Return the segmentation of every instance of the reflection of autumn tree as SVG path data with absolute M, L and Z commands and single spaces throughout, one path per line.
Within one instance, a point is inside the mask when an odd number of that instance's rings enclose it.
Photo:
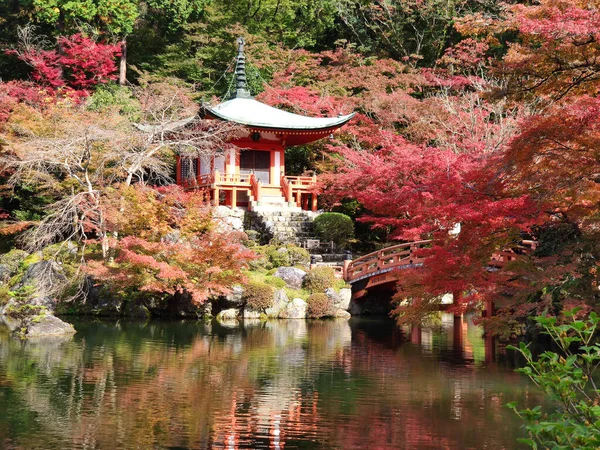
M 345 321 L 287 321 L 229 329 L 216 325 L 184 323 L 162 324 L 80 324 L 75 340 L 53 346 L 18 343 L 0 335 L 0 388 L 7 386 L 19 395 L 25 410 L 34 412 L 36 418 L 26 426 L 43 431 L 19 435 L 19 444 L 26 448 L 35 447 L 38 434 L 48 435 L 47 447 L 80 442 L 95 448 L 115 448 L 133 443 L 141 448 L 176 446 L 191 448 L 222 447 L 226 445 L 255 448 L 273 446 L 275 435 L 288 449 L 310 441 L 318 447 L 360 448 L 366 441 L 384 448 L 405 442 L 426 446 L 428 442 L 447 442 L 448 447 L 475 446 L 480 442 L 513 442 L 510 426 L 501 422 L 504 384 L 497 384 L 495 372 L 478 373 L 467 359 L 455 365 L 424 356 L 418 347 L 382 337 L 391 330 L 351 326 Z M 464 432 L 491 426 L 498 430 L 486 440 L 477 432 Z M 0 445 L 2 441 L 5 419 L 0 418 Z M 456 418 L 456 424 L 446 418 Z

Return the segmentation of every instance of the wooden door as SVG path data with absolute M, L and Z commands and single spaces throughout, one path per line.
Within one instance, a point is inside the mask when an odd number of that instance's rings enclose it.
M 254 173 L 257 179 L 263 184 L 270 184 L 270 151 L 246 150 L 241 150 L 240 155 L 240 175 L 247 175 L 251 173 Z

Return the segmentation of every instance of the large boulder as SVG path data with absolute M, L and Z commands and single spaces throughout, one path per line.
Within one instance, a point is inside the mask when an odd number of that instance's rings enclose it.
M 244 320 L 253 319 L 259 319 L 261 316 L 261 312 L 251 308 L 247 306 L 243 309 L 242 313 Z
M 302 319 L 306 318 L 307 307 L 307 303 L 303 300 L 299 298 L 294 298 L 286 307 L 283 311 L 280 312 L 279 317 L 286 319 Z
M 279 267 L 273 276 L 280 278 L 285 281 L 288 286 L 294 289 L 301 289 L 303 280 L 306 275 L 306 272 L 298 268 L 292 267 Z
M 223 310 L 217 314 L 216 319 L 221 322 L 234 321 L 238 319 L 239 315 L 239 310 L 235 308 L 231 308 L 229 309 Z
M 49 336 L 57 336 L 74 334 L 76 331 L 72 325 L 63 321 L 52 315 L 46 315 L 37 320 L 32 320 L 27 329 L 26 338 L 33 338 Z
M 241 286 L 237 285 L 233 287 L 231 292 L 225 296 L 226 304 L 227 307 L 241 307 L 245 301 L 243 300 L 244 288 Z
M 325 289 L 325 293 L 332 301 L 334 307 L 340 309 L 345 310 L 349 310 L 352 296 L 352 290 L 346 288 L 340 289 L 339 293 L 332 288 Z
M 351 318 L 351 314 L 347 311 L 345 309 L 337 308 L 333 311 L 332 317 L 336 318 L 349 319 Z
M 284 289 L 278 289 L 274 293 L 273 305 L 265 310 L 265 314 L 269 317 L 273 317 L 274 318 L 278 317 L 281 312 L 286 308 L 289 302 L 289 299 Z
M 25 272 L 19 283 L 15 286 L 13 290 L 24 288 L 29 286 L 33 288 L 31 296 L 27 303 L 36 306 L 43 306 L 53 313 L 56 307 L 56 302 L 53 296 L 47 293 L 52 289 L 54 284 L 66 282 L 67 279 L 64 274 L 62 268 L 57 262 L 51 261 L 40 261 L 30 265 Z M 53 280 L 51 284 L 49 280 Z
M 213 209 L 213 216 L 218 222 L 221 229 L 225 230 L 240 231 L 244 231 L 244 211 L 238 208 L 232 208 L 225 206 L 218 206 Z

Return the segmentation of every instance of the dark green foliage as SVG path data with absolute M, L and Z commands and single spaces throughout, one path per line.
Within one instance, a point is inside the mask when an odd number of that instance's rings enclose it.
M 0 206 L 11 212 L 11 216 L 21 221 L 33 221 L 41 219 L 46 213 L 46 207 L 55 201 L 56 197 L 54 192 L 42 192 L 33 186 L 25 184 L 19 184 L 11 191 L 1 193 L 0 200 Z M 0 182 L 4 181 L 0 179 Z
M 133 122 L 138 122 L 141 117 L 140 107 L 133 98 L 131 89 L 114 84 L 103 84 L 98 86 L 87 102 L 87 109 L 100 112 L 111 109 L 116 106 L 119 108 L 120 114 L 130 117 Z
M 575 241 L 581 234 L 575 224 L 567 223 L 557 223 L 555 224 L 550 224 L 544 227 L 537 227 L 532 231 L 538 242 L 535 252 L 536 256 L 544 257 L 557 254 L 567 245 Z
M 35 287 L 30 285 L 25 285 L 8 293 L 8 295 L 15 301 L 5 311 L 6 315 L 18 320 L 23 321 L 28 320 L 33 317 L 40 314 L 44 314 L 48 311 L 44 306 L 31 304 L 30 302 L 36 291 Z
M 379 248 L 383 245 L 389 245 L 389 236 L 391 229 L 390 227 L 380 227 L 373 229 L 372 224 L 355 220 L 359 217 L 371 214 L 356 199 L 345 199 L 333 208 L 333 212 L 338 212 L 349 216 L 354 222 L 355 242 L 352 246 L 353 250 L 365 253 L 369 253 Z
M 310 318 L 321 318 L 325 317 L 332 316 L 334 308 L 332 299 L 324 293 L 316 293 L 310 295 L 307 299 L 307 316 Z
M 264 310 L 272 306 L 273 302 L 274 289 L 270 286 L 264 283 L 256 282 L 251 282 L 244 286 L 243 300 L 248 307 L 254 310 L 264 312 Z
M 577 308 L 566 313 L 566 323 L 559 324 L 556 317 L 538 317 L 534 319 L 560 348 L 560 353 L 546 351 L 536 361 L 527 345 L 521 342 L 519 347 L 510 346 L 506 348 L 518 351 L 527 360 L 527 365 L 518 371 L 528 376 L 555 404 L 549 412 L 543 411 L 541 405 L 530 409 L 518 410 L 516 402 L 508 404 L 526 424 L 529 438 L 520 440 L 532 448 L 576 449 L 600 449 L 600 394 L 594 382 L 594 373 L 600 364 L 600 346 L 595 335 L 600 320 L 599 316 L 592 312 L 587 320 L 576 319 L 579 312 Z
M 295 146 L 285 149 L 285 173 L 292 176 L 296 176 L 303 175 L 308 170 L 314 167 L 314 158 L 317 153 L 308 146 Z
M 330 213 L 324 213 L 315 218 L 314 222 L 315 232 L 321 240 L 334 242 L 339 247 L 346 247 L 354 237 L 354 225 L 350 217 L 344 214 L 332 212 Z
M 324 266 L 314 268 L 308 272 L 303 281 L 303 287 L 312 293 L 323 293 L 327 289 L 333 287 L 335 283 L 335 277 L 334 268 Z

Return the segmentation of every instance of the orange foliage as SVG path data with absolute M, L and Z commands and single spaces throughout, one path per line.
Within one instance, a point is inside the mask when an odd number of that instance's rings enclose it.
M 110 247 L 115 259 L 108 261 L 98 259 L 87 262 L 87 272 L 114 292 L 120 294 L 162 297 L 179 293 L 189 293 L 195 303 L 200 304 L 211 296 L 229 293 L 231 285 L 244 281 L 242 270 L 255 255 L 242 245 L 242 234 L 218 230 L 211 221 L 210 209 L 203 201 L 204 195 L 200 192 L 187 193 L 175 186 L 157 189 L 137 185 L 128 187 L 122 187 L 106 196 L 104 203 L 109 230 L 119 237 L 110 239 Z

